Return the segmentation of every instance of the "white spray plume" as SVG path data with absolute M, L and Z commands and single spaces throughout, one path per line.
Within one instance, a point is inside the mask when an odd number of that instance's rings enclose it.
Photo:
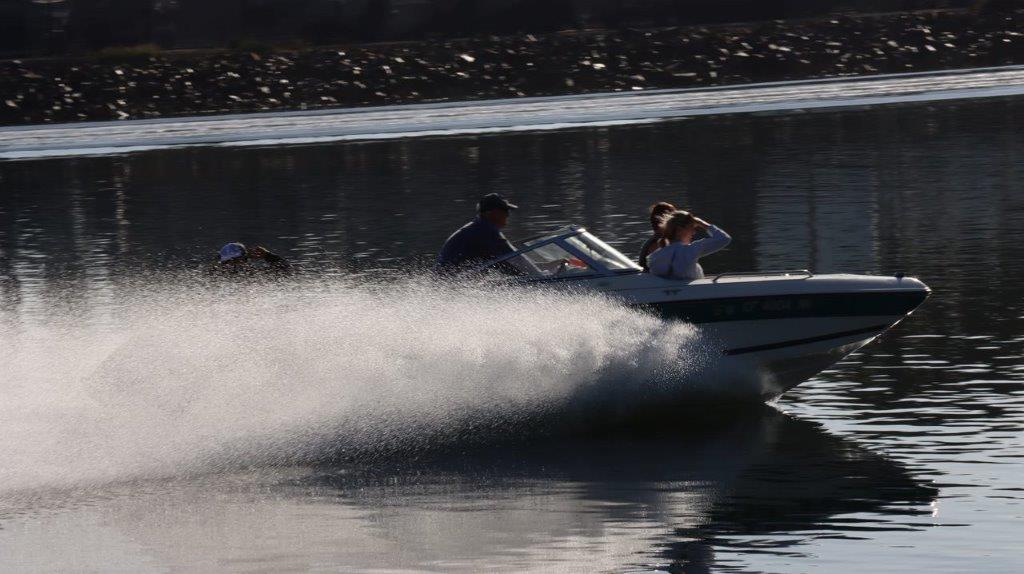
M 595 405 L 640 405 L 689 382 L 711 355 L 690 325 L 664 322 L 599 296 L 494 286 L 461 288 L 423 281 L 407 281 L 387 285 L 332 282 L 210 287 L 151 285 L 135 288 L 102 320 L 75 318 L 23 321 L 13 314 L 0 315 L 0 462 L 0 492 L 45 487 L 77 487 L 109 481 L 216 471 L 223 468 L 314 459 L 339 445 L 364 449 L 456 438 L 491 428 L 514 432 L 517 423 Z

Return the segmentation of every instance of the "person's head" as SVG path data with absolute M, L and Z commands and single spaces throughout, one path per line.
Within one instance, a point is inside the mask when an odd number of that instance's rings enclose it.
M 691 242 L 694 234 L 698 228 L 697 220 L 695 216 L 688 211 L 677 210 L 672 212 L 664 217 L 663 232 L 665 237 L 674 242 L 679 241 L 687 244 Z
M 219 260 L 220 264 L 236 265 L 242 263 L 248 259 L 248 252 L 244 244 L 237 242 L 233 242 L 225 245 L 219 250 Z
M 654 204 L 650 208 L 650 220 L 652 228 L 656 233 L 661 232 L 664 219 L 670 214 L 676 210 L 675 206 L 666 202 L 659 202 Z
M 496 193 L 491 193 L 481 198 L 477 206 L 480 217 L 486 220 L 499 229 L 507 225 L 509 216 L 512 210 L 518 208 L 501 195 Z

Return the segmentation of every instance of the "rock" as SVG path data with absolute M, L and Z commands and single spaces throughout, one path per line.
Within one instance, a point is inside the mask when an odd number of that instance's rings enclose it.
M 0 61 L 0 91 L 6 99 L 0 109 L 0 124 L 14 124 L 193 114 L 374 104 L 679 87 L 844 75 L 1024 63 L 1024 11 L 977 15 L 950 11 L 733 25 L 495 37 L 304 50 L 292 54 L 211 52 L 156 55 L 139 64 L 93 60 L 33 59 L 31 71 L 19 60 Z

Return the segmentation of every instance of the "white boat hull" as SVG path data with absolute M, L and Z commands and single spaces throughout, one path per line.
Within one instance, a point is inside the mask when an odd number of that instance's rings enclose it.
M 723 381 L 714 381 L 715 399 L 771 400 L 842 359 L 906 317 L 926 299 L 930 291 L 921 281 L 899 275 L 890 277 L 846 274 L 817 275 L 804 271 L 764 273 L 732 273 L 694 280 L 671 280 L 643 272 L 634 262 L 580 227 L 572 226 L 556 232 L 523 241 L 524 247 L 473 269 L 472 273 L 496 269 L 512 273 L 527 282 L 580 291 L 597 291 L 630 306 L 650 311 L 669 321 L 683 321 L 696 325 L 720 352 L 712 353 L 722 364 L 708 372 L 707 377 L 729 377 Z
M 669 319 L 693 322 L 720 352 L 721 368 L 714 369 L 717 377 L 728 377 L 729 381 L 716 381 L 716 399 L 743 400 L 772 400 L 870 342 L 907 316 L 929 295 L 929 289 L 914 278 L 853 275 L 785 275 L 771 274 L 716 277 L 686 282 L 637 273 L 594 279 L 583 283 L 631 305 L 649 309 Z

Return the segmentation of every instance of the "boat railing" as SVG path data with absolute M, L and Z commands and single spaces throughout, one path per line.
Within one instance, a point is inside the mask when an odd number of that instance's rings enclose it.
M 717 274 L 711 282 L 716 283 L 722 278 L 737 277 L 768 276 L 774 276 L 791 277 L 795 279 L 805 279 L 813 276 L 813 273 L 806 269 L 799 269 L 795 270 L 768 271 L 758 272 L 728 272 Z

